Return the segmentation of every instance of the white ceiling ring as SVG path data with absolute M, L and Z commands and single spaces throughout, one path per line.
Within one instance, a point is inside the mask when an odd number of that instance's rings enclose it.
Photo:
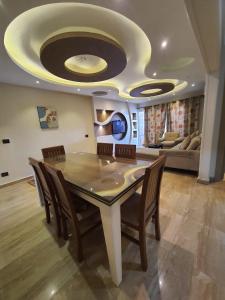
M 148 80 L 154 80 L 145 75 L 146 68 L 150 62 L 151 54 L 151 45 L 149 39 L 141 28 L 128 18 L 112 10 L 104 8 L 99 6 L 81 3 L 54 3 L 33 8 L 22 13 L 11 22 L 7 28 L 4 39 L 4 44 L 7 51 L 12 60 L 25 71 L 40 79 L 54 84 L 58 84 L 64 86 L 86 89 L 95 89 L 100 86 L 107 88 L 118 89 L 118 96 L 122 99 L 133 99 L 127 91 L 127 88 L 140 82 L 143 83 Z M 110 79 L 96 83 L 91 83 L 75 82 L 61 78 L 52 74 L 45 69 L 40 61 L 40 50 L 42 46 L 47 40 L 56 35 L 68 32 L 80 32 L 82 31 L 91 32 L 104 35 L 114 40 L 124 49 L 127 59 L 127 65 L 122 73 Z M 185 82 L 180 82 L 174 89 L 183 88 Z M 158 77 L 157 81 L 161 81 Z

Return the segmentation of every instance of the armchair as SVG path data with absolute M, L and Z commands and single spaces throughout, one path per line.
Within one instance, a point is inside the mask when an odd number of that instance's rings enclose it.
M 164 148 L 169 148 L 173 147 L 179 143 L 183 141 L 184 138 L 179 136 L 179 133 L 177 132 L 166 132 L 164 135 L 164 137 L 159 139 L 159 141 L 163 147 Z

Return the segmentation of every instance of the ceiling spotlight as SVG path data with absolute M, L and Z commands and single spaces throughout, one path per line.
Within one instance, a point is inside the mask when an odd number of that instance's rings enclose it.
M 154 78 L 157 74 L 155 71 L 153 74 Z
M 37 79 L 36 82 L 36 84 L 39 84 L 40 83 Z
M 80 92 L 80 88 L 77 88 L 77 91 Z
M 167 46 L 167 42 L 168 44 L 167 40 L 163 40 L 165 41 L 162 41 L 161 46 L 161 48 L 166 48 Z
M 190 86 L 195 87 L 195 83 L 191 83 L 193 84 Z

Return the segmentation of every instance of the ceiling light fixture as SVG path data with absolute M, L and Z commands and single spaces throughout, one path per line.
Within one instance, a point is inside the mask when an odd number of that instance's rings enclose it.
M 77 88 L 77 91 L 80 92 L 80 88 Z
M 167 40 L 163 40 L 165 41 L 162 41 L 161 46 L 161 48 L 166 48 L 168 43 Z
M 36 84 L 40 84 L 41 83 L 37 80 L 36 79 Z
M 155 71 L 153 74 L 154 78 L 157 74 Z
M 195 83 L 191 83 L 193 84 L 190 86 L 195 87 Z

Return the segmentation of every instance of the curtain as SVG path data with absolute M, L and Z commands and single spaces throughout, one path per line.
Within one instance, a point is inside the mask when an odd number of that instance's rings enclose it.
M 145 137 L 144 144 L 146 144 L 157 143 L 159 138 L 163 135 L 165 129 L 166 115 L 167 105 L 165 104 L 161 104 L 157 105 L 148 107 L 145 108 Z
M 197 96 L 199 97 L 194 97 L 169 103 L 167 105 L 167 131 L 171 132 L 179 132 L 181 137 L 186 136 L 199 129 L 199 119 L 200 105 L 200 101 L 203 100 L 203 96 Z

